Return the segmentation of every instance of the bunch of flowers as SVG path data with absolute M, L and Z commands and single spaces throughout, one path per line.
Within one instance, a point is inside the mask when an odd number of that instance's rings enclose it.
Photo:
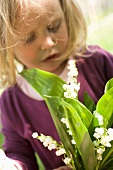
M 80 88 L 80 83 L 77 82 L 77 78 L 78 72 L 76 66 L 75 60 L 70 60 L 68 68 L 69 70 L 68 75 L 68 79 L 67 83 L 66 83 L 56 75 L 37 69 L 29 69 L 22 72 L 21 74 L 32 86 L 44 99 L 49 109 L 55 125 L 61 140 L 60 142 L 55 141 L 51 136 L 46 136 L 43 134 L 38 134 L 35 131 L 32 136 L 36 138 L 42 142 L 44 146 L 50 150 L 55 149 L 56 156 L 64 155 L 63 161 L 74 170 L 109 170 L 113 169 L 113 129 L 111 128 L 113 121 L 113 79 L 110 79 L 107 83 L 105 87 L 105 93 L 100 99 L 94 108 L 94 103 L 92 99 L 87 95 L 87 106 L 78 101 L 78 92 Z
M 64 148 L 63 144 L 61 143 L 59 143 L 56 141 L 50 136 L 46 136 L 42 134 L 39 136 L 37 132 L 35 132 L 32 134 L 33 138 L 37 138 L 39 141 L 43 143 L 44 147 L 47 147 L 50 151 L 54 149 L 56 150 L 55 154 L 58 156 L 64 155 L 64 159 L 63 160 L 66 165 L 67 165 L 71 164 L 71 160 L 68 156 L 67 158 L 66 151 Z

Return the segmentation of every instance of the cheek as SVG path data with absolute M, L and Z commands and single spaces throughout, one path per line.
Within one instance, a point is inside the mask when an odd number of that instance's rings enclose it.
M 61 34 L 58 39 L 59 45 L 60 43 L 61 48 L 66 48 L 68 44 L 68 34 Z
M 62 43 L 62 46 L 66 46 L 67 48 L 68 40 L 68 33 L 66 25 L 64 23 L 64 25 L 61 30 L 58 37 L 59 42 Z
M 30 50 L 30 48 L 23 48 L 19 46 L 20 47 L 15 47 L 14 49 L 14 53 L 17 58 L 20 59 L 27 59 L 25 58 L 29 59 L 27 58 L 33 58 L 34 54 L 33 55 L 33 50 Z

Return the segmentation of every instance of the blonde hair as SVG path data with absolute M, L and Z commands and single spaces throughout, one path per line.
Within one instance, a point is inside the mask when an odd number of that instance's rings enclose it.
M 67 50 L 66 50 L 64 55 L 69 55 L 74 52 L 74 55 L 78 55 L 78 56 L 82 54 L 86 49 L 87 30 L 86 23 L 84 17 L 80 8 L 76 0 L 60 0 L 60 3 L 62 8 L 64 12 L 65 17 L 68 30 L 69 41 L 68 44 Z
M 17 65 L 15 63 L 15 57 L 13 53 L 12 47 L 18 43 L 20 43 L 20 41 L 18 37 L 18 35 L 15 29 L 15 24 L 18 20 L 18 16 L 16 15 L 23 16 L 24 19 L 27 15 L 26 12 L 30 12 L 26 9 L 29 5 L 28 0 L 18 1 L 20 0 L 1 0 L 0 5 L 0 55 L 0 85 L 3 86 L 10 85 L 14 85 L 16 81 L 16 75 L 18 71 Z M 64 13 L 65 18 L 67 26 L 69 39 L 68 47 L 63 56 L 67 56 L 73 53 L 73 52 L 78 55 L 83 52 L 86 47 L 86 36 L 87 38 L 86 24 L 82 13 L 78 5 L 75 0 L 59 0 L 61 6 Z M 32 0 L 32 5 L 36 5 L 34 4 L 38 1 Z M 19 15 L 18 12 L 18 8 L 20 8 L 21 9 Z M 23 14 L 23 7 L 25 12 Z M 24 3 L 24 8 L 23 6 Z

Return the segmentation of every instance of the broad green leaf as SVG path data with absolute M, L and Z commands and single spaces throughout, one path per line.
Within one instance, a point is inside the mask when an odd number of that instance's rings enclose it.
M 62 102 L 66 111 L 66 116 L 68 120 L 69 124 L 71 130 L 75 141 L 80 154 L 84 163 L 84 166 L 86 170 L 94 170 L 96 165 L 96 158 L 95 153 L 94 146 L 87 129 L 85 125 L 83 123 L 79 115 L 75 109 L 70 105 L 72 104 L 69 104 L 63 100 L 62 101 Z
M 72 170 L 94 170 L 96 165 L 96 161 L 94 147 L 92 142 L 93 138 L 94 128 L 100 125 L 97 119 L 91 113 L 95 108 L 95 106 L 93 102 L 89 96 L 85 94 L 85 106 L 80 103 L 79 101 L 70 99 L 64 99 L 62 98 L 64 93 L 63 87 L 62 87 L 65 82 L 57 76 L 51 73 L 42 70 L 36 69 L 28 69 L 20 73 L 20 75 L 24 77 L 28 82 L 44 99 L 50 111 L 50 112 L 58 133 L 63 144 L 65 148 L 68 152 L 68 156 L 71 152 L 75 165 L 75 168 Z M 104 127 L 111 127 L 111 126 L 113 122 L 113 79 L 112 77 L 107 83 L 105 87 L 105 93 L 100 99 L 97 104 L 96 109 L 96 111 L 102 115 L 103 115 L 104 119 Z M 61 120 L 62 117 L 67 117 L 69 122 L 70 127 L 77 145 L 78 150 L 82 158 L 81 162 L 82 166 L 84 161 L 84 167 L 81 168 L 76 158 L 75 150 L 75 146 L 71 144 L 71 138 L 67 131 L 66 125 L 62 123 Z M 103 170 L 104 161 L 109 161 L 110 164 L 112 160 L 113 162 L 113 158 L 111 155 L 110 159 L 106 158 L 107 153 L 111 153 L 109 148 L 104 152 L 103 156 L 102 165 L 100 162 L 100 164 Z M 109 166 L 109 163 L 105 165 Z
M 88 94 L 88 93 L 85 92 L 84 95 L 84 106 L 86 106 L 89 111 L 93 113 L 93 112 L 96 108 L 96 106 L 93 100 Z
M 102 96 L 98 102 L 96 107 L 96 111 L 102 115 L 103 115 L 104 119 L 105 119 L 104 122 L 103 126 L 108 128 L 109 126 L 110 128 L 113 122 L 113 88 L 109 88 L 111 89 L 109 90 Z M 94 128 L 95 126 L 95 121 L 94 123 Z
M 105 93 L 113 87 L 113 78 L 111 78 L 106 84 L 105 89 Z
M 63 88 L 62 87 L 65 82 L 60 78 L 54 74 L 52 74 L 52 73 L 41 70 L 34 68 L 36 69 L 27 69 L 20 73 L 20 75 L 24 77 L 33 88 L 43 97 L 45 96 L 43 95 L 53 96 L 57 96 L 62 97 L 64 92 Z
M 101 97 L 96 106 L 96 110 L 99 114 L 103 115 L 104 119 L 104 124 L 103 126 L 108 128 L 109 126 L 110 128 L 113 122 L 113 96 L 112 98 L 113 94 L 113 78 L 112 78 L 106 83 L 105 90 L 105 94 Z M 93 135 L 95 127 L 98 127 L 99 125 L 98 119 L 93 115 L 92 121 L 89 127 L 89 132 L 90 134 L 92 139 L 93 139 Z
M 92 115 L 92 114 L 82 103 L 75 99 L 65 98 L 64 101 L 66 101 L 68 103 L 76 110 L 80 117 L 83 123 L 86 127 L 87 128 L 88 128 L 91 122 L 93 116 Z
M 57 131 L 64 146 L 68 153 L 69 155 L 71 152 L 74 161 L 77 168 L 77 170 L 79 170 L 79 164 L 78 166 L 75 156 L 76 158 L 75 153 L 75 149 L 74 145 L 72 145 L 71 141 L 71 137 L 67 131 L 68 130 L 64 123 L 61 122 L 61 118 L 65 118 L 66 117 L 65 112 L 65 111 L 61 105 L 62 103 L 60 102 L 62 102 L 61 98 L 57 97 L 53 97 L 45 96 L 45 100 L 48 107 L 53 120 L 56 127 Z
M 34 69 L 27 69 L 29 70 L 25 70 L 19 74 L 24 77 L 33 88 L 44 98 L 49 109 L 54 122 L 59 135 L 61 140 L 64 144 L 64 146 L 68 152 L 69 152 L 73 155 L 73 159 L 75 159 L 75 151 L 73 146 L 70 141 L 71 140 L 66 140 L 70 138 L 69 134 L 67 133 L 67 129 L 63 123 L 61 123 L 61 119 L 64 114 L 63 115 L 63 111 L 61 115 L 61 110 L 62 112 L 60 105 L 60 98 L 56 98 L 59 97 L 57 96 L 62 97 L 64 93 L 63 87 L 62 87 L 65 82 L 57 76 L 51 73 L 43 71 L 44 70 Z M 74 161 L 76 165 L 76 160 L 74 160 Z M 47 97 L 47 96 L 51 96 L 51 97 Z M 52 98 L 52 96 L 56 96 L 54 97 Z M 78 165 L 75 166 L 78 167 Z
M 107 91 L 99 100 L 96 107 L 96 112 L 97 112 L 102 115 L 104 119 L 103 124 L 104 127 L 107 128 L 111 127 L 111 126 L 113 122 L 113 88 L 109 88 L 111 89 Z M 95 118 L 94 114 L 92 120 L 92 121 L 89 127 L 89 132 L 91 136 L 91 137 L 93 140 L 92 136 L 93 138 L 94 129 L 99 126 L 99 122 L 97 118 Z

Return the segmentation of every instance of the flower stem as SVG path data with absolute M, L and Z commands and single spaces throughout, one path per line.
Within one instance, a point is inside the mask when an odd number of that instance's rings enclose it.
M 97 162 L 96 170 L 99 170 L 100 161 Z
M 110 150 L 101 163 L 100 168 L 101 169 L 106 161 L 110 156 L 113 152 L 113 145 Z
M 77 169 L 74 165 L 73 170 L 77 170 Z

